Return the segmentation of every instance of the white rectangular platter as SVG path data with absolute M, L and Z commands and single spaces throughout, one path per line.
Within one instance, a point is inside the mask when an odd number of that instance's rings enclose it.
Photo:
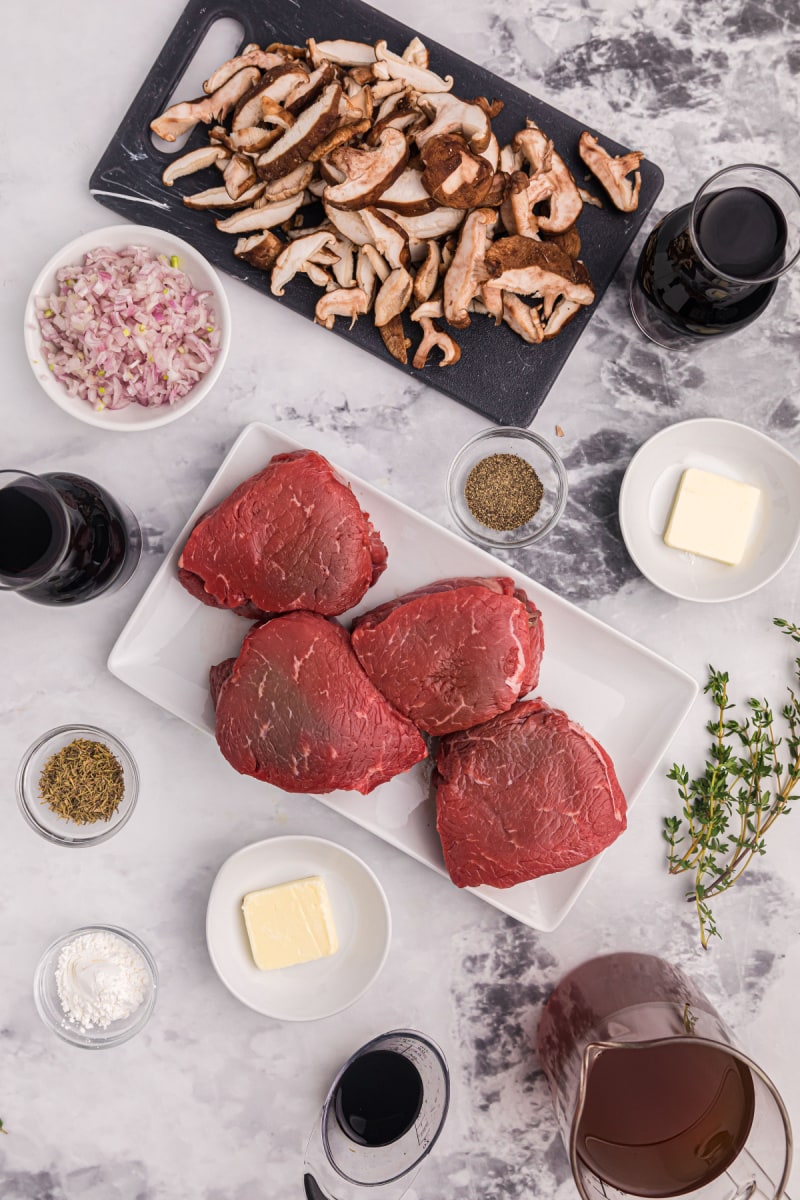
M 369 514 L 389 550 L 388 568 L 345 622 L 360 612 L 428 582 L 452 576 L 508 575 L 529 594 L 544 615 L 545 651 L 538 694 L 582 724 L 609 751 L 630 807 L 660 760 L 694 700 L 698 684 L 685 672 L 478 548 L 336 466 Z M 237 653 L 248 624 L 237 615 L 205 606 L 190 596 L 177 581 L 177 561 L 187 536 L 200 515 L 228 495 L 240 482 L 264 467 L 273 455 L 302 448 L 298 443 L 264 424 L 251 424 L 240 434 L 115 644 L 107 664 L 114 675 L 167 710 L 213 736 L 214 714 L 208 687 L 209 667 Z M 421 764 L 365 796 L 339 791 L 317 799 L 445 876 L 429 787 L 429 766 Z M 474 890 L 487 902 L 533 928 L 550 932 L 565 918 L 600 860 L 596 858 L 585 864 L 505 890 L 483 887 Z

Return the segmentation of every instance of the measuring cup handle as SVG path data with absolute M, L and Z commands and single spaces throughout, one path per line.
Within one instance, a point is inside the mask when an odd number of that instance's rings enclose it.
M 303 1180 L 306 1200 L 330 1200 L 326 1193 L 323 1192 L 312 1175 L 306 1171 Z

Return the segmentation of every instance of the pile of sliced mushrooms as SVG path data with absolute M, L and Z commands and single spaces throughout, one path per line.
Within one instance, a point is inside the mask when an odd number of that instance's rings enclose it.
M 325 291 L 315 306 L 316 321 L 331 329 L 337 317 L 355 319 L 370 312 L 389 352 L 405 365 L 411 344 L 403 324 L 404 311 L 421 331 L 412 366 L 423 369 L 434 349 L 441 351 L 440 367 L 459 361 L 461 348 L 440 322 L 457 331 L 468 327 L 473 314 L 485 314 L 533 345 L 554 338 L 595 293 L 582 258 L 577 223 L 584 203 L 602 204 L 579 186 L 547 134 L 531 121 L 501 148 L 491 126 L 503 104 L 480 97 L 467 101 L 452 94 L 453 80 L 430 70 L 428 48 L 416 37 L 398 56 L 381 39 L 373 45 L 346 40 L 316 41 L 309 37 L 306 46 L 252 44 L 216 70 L 204 84 L 204 97 L 173 105 L 150 125 L 157 136 L 172 142 L 201 122 L 209 125 L 209 144 L 176 158 L 162 173 L 165 184 L 214 165 L 221 173 L 221 184 L 183 198 L 190 209 L 231 212 L 216 217 L 216 228 L 239 237 L 232 253 L 271 274 L 271 292 L 278 297 L 300 271 Z M 619 210 L 631 213 L 638 205 L 641 152 L 612 158 L 590 133 L 583 132 L 578 153 Z M 320 200 L 325 220 L 307 229 L 303 207 Z

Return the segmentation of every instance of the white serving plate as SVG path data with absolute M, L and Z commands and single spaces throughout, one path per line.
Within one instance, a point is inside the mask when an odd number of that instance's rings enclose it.
M 639 569 L 657 587 L 679 598 L 708 603 L 735 600 L 769 583 L 786 564 L 800 541 L 800 463 L 789 451 L 763 433 L 740 423 L 718 418 L 698 418 L 671 425 L 645 442 L 630 461 L 620 490 L 619 519 L 626 546 Z M 742 563 L 732 566 L 668 547 L 662 539 L 681 474 L 691 466 L 758 486 L 762 494 Z
M 507 575 L 523 588 L 542 611 L 546 646 L 538 692 L 552 705 L 564 709 L 602 743 L 611 756 L 630 806 L 659 762 L 696 697 L 697 683 L 685 672 L 480 549 L 337 467 L 375 523 L 389 550 L 389 567 L 350 617 L 433 580 L 455 576 Z M 258 422 L 243 429 L 114 646 L 107 665 L 114 675 L 174 714 L 213 736 L 214 714 L 208 688 L 208 670 L 214 664 L 237 653 L 248 624 L 232 613 L 207 607 L 191 597 L 177 581 L 176 564 L 185 540 L 199 516 L 266 464 L 274 454 L 302 448 L 297 442 Z M 365 796 L 341 791 L 318 797 L 322 802 L 446 876 L 428 785 L 429 767 L 422 763 Z M 566 871 L 503 890 L 484 886 L 474 890 L 495 907 L 534 928 L 550 932 L 564 919 L 598 864 L 597 858 Z
M 27 357 L 35 377 L 50 399 L 70 415 L 87 424 L 115 432 L 139 432 L 170 423 L 192 411 L 213 389 L 221 375 L 231 345 L 231 311 L 221 279 L 211 264 L 201 253 L 183 239 L 154 227 L 126 223 L 94 230 L 75 238 L 55 253 L 42 268 L 33 284 L 26 303 L 24 318 L 24 339 Z M 95 411 L 88 401 L 70 394 L 48 369 L 41 346 L 42 341 L 35 303 L 38 296 L 47 294 L 54 289 L 57 272 L 61 267 L 81 263 L 88 252 L 102 246 L 118 252 L 132 245 L 143 245 L 155 255 L 178 256 L 182 269 L 198 289 L 212 293 L 216 323 L 221 332 L 219 351 L 211 368 L 181 400 L 171 405 L 150 407 L 134 404 L 115 410 Z
M 319 1020 L 349 1007 L 368 989 L 385 964 L 391 937 L 391 920 L 387 897 L 372 870 L 357 855 L 329 840 L 299 834 L 262 840 L 237 851 L 223 863 L 212 886 L 207 909 L 206 934 L 210 958 L 222 982 L 240 1001 L 261 1013 L 279 1020 Z M 254 965 L 241 907 L 244 895 L 252 891 L 310 876 L 321 875 L 327 888 L 339 941 L 337 953 L 326 958 L 273 971 L 261 971 Z

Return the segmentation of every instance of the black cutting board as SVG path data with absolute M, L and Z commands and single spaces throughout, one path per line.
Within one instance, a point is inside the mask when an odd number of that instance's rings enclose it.
M 492 125 L 502 146 L 531 117 L 552 139 L 580 184 L 587 172 L 576 151 L 583 124 L 358 0 L 190 0 L 91 178 L 90 185 L 99 202 L 133 221 L 150 223 L 186 239 L 216 265 L 270 297 L 269 275 L 233 257 L 234 236 L 217 231 L 210 212 L 194 212 L 182 205 L 182 196 L 213 185 L 220 178 L 216 168 L 178 180 L 170 190 L 161 183 L 161 173 L 173 156 L 154 148 L 148 125 L 163 109 L 214 20 L 232 16 L 244 26 L 244 41 L 266 45 L 274 41 L 301 44 L 311 35 L 318 40 L 342 38 L 371 43 L 382 37 L 399 54 L 416 33 L 430 49 L 432 71 L 454 77 L 454 93 L 469 100 L 478 95 L 501 99 L 506 107 Z M 538 410 L 662 188 L 664 176 L 658 167 L 644 160 L 639 207 L 634 214 L 619 213 L 604 196 L 603 210 L 586 205 L 578 223 L 583 241 L 582 253 L 598 295 L 594 305 L 581 311 L 554 341 L 530 347 L 505 326 L 496 329 L 490 317 L 475 316 L 468 330 L 453 332 L 463 351 L 459 364 L 440 369 L 436 351 L 423 372 L 397 363 L 388 354 L 369 316 L 360 318 L 351 331 L 346 320 L 338 317 L 334 331 L 409 374 L 502 424 L 528 425 Z M 297 276 L 278 302 L 312 320 L 320 291 L 304 276 Z M 194 131 L 183 152 L 208 142 L 205 125 Z M 612 154 L 626 150 L 601 131 L 592 130 Z M 416 347 L 420 331 L 411 321 L 406 322 Z M 593 181 L 588 189 L 601 196 L 603 190 Z M 154 200 L 168 207 L 141 204 L 142 199 Z

